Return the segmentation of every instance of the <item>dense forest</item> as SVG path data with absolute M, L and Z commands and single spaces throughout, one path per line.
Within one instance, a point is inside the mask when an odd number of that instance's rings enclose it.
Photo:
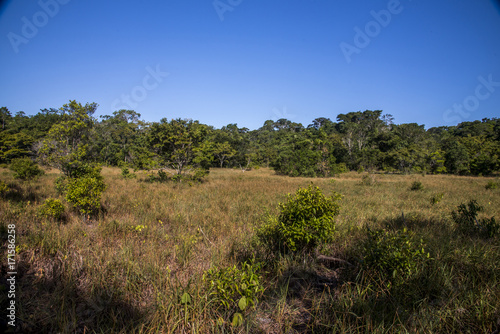
M 163 118 L 158 122 L 143 121 L 140 114 L 132 110 L 119 110 L 110 115 L 94 117 L 97 107 L 96 103 L 82 104 L 72 100 L 59 109 L 44 109 L 35 115 L 27 115 L 21 111 L 14 114 L 5 107 L 0 108 L 1 125 L 0 140 L 0 164 L 8 164 L 15 158 L 30 157 L 46 165 L 57 168 L 69 175 L 83 163 L 95 163 L 113 166 L 129 166 L 137 170 L 169 168 L 181 175 L 193 170 L 206 170 L 211 167 L 226 167 L 247 169 L 259 166 L 272 167 L 277 173 L 291 176 L 328 177 L 350 170 L 384 171 L 390 173 L 419 173 L 471 175 L 491 175 L 498 171 L 500 166 L 500 119 L 494 118 L 461 123 L 456 126 L 443 126 L 426 129 L 417 123 L 395 124 L 393 117 L 378 110 L 357 111 L 338 115 L 335 122 L 328 118 L 316 118 L 307 126 L 286 119 L 268 120 L 257 130 L 242 129 L 235 124 L 229 124 L 219 129 L 192 120 Z

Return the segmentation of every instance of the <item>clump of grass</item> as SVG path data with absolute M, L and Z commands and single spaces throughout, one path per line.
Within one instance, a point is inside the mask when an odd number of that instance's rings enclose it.
M 375 176 L 376 175 L 371 174 L 367 174 L 362 177 L 361 184 L 365 186 L 372 186 L 376 184 L 377 184 L 377 180 Z

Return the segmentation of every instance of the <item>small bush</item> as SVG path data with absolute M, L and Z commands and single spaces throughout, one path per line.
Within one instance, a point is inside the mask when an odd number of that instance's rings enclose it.
M 415 191 L 423 190 L 424 188 L 423 184 L 419 181 L 414 181 L 411 186 L 410 189 L 410 190 Z
M 239 322 L 243 317 L 242 312 L 256 305 L 264 290 L 259 273 L 262 265 L 249 262 L 244 262 L 240 270 L 235 266 L 221 269 L 214 267 L 203 273 L 203 280 L 206 284 L 213 301 L 217 306 L 217 311 L 223 310 L 225 314 L 237 311 L 233 316 L 233 324 Z
M 375 175 L 371 174 L 367 174 L 362 177 L 361 184 L 367 186 L 372 186 L 376 184 L 377 182 Z
M 486 184 L 485 188 L 489 190 L 492 189 L 497 189 L 499 185 L 499 183 L 498 182 L 490 181 Z
M 492 237 L 500 232 L 500 224 L 496 223 L 495 219 L 494 217 L 488 218 L 478 219 L 478 213 L 483 211 L 483 207 L 478 204 L 476 200 L 470 200 L 467 205 L 463 204 L 458 206 L 458 212 L 454 211 L 451 213 L 453 221 L 455 222 L 459 230 L 466 233 L 477 233 L 483 236 L 488 237 Z
M 341 197 L 339 193 L 334 193 L 329 197 L 324 196 L 319 188 L 311 185 L 307 188 L 299 188 L 294 195 L 289 194 L 286 203 L 279 203 L 280 214 L 277 218 L 273 217 L 269 219 L 268 224 L 264 225 L 259 232 L 260 239 L 267 245 L 276 250 L 282 246 L 286 249 L 294 252 L 314 248 L 319 242 L 327 242 L 332 239 L 335 228 L 334 218 L 339 212 L 339 206 L 337 202 Z
M 4 182 L 0 180 L 0 196 L 8 192 L 9 190 L 9 189 L 8 185 Z
M 55 187 L 56 190 L 59 195 L 65 194 L 67 189 L 67 183 L 66 176 L 62 175 L 58 177 L 57 177 L 54 183 Z
M 44 171 L 33 161 L 29 158 L 25 157 L 26 158 L 21 158 L 13 159 L 11 163 L 10 168 L 14 173 L 14 177 L 21 180 L 26 181 L 35 179 L 39 176 L 44 174 Z
M 362 247 L 364 258 L 362 264 L 365 269 L 374 269 L 379 272 L 382 276 L 391 280 L 400 281 L 399 278 L 405 278 L 413 274 L 421 263 L 430 257 L 429 253 L 425 252 L 423 240 L 417 241 L 413 240 L 412 236 L 406 228 L 395 232 L 391 232 L 384 230 L 368 230 L 367 234 L 367 238 Z
M 433 206 L 434 205 L 438 203 L 443 199 L 444 195 L 443 193 L 439 193 L 434 195 L 430 198 L 430 202 Z
M 127 166 L 123 166 L 121 169 L 121 174 L 122 178 L 127 179 L 137 178 L 135 173 L 130 173 L 130 171 L 128 167 Z
M 57 220 L 61 219 L 64 213 L 65 209 L 64 205 L 63 204 L 60 200 L 52 198 L 48 198 L 40 208 L 40 214 L 45 217 L 50 218 L 57 219 Z
M 80 213 L 89 215 L 95 213 L 100 207 L 100 202 L 102 193 L 106 188 L 106 186 L 101 175 L 96 176 L 87 176 L 68 180 L 66 195 L 66 200 L 79 210 Z

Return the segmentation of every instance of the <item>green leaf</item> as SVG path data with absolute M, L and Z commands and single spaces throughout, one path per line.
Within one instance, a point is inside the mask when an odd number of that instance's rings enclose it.
M 181 304 L 183 305 L 190 304 L 192 300 L 191 301 L 191 297 L 189 293 L 185 292 L 181 297 Z
M 244 311 L 246 308 L 248 304 L 247 300 L 245 296 L 244 296 L 239 300 L 238 305 L 241 311 Z
M 244 320 L 242 314 L 238 312 L 239 313 L 235 313 L 233 317 L 232 324 L 233 327 L 237 327 L 242 325 Z

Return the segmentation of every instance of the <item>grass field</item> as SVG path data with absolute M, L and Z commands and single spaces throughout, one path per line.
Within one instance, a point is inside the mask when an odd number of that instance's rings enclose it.
M 451 211 L 473 199 L 485 208 L 480 217 L 500 217 L 500 189 L 485 189 L 490 178 L 437 175 L 397 175 L 348 173 L 332 179 L 293 178 L 275 175 L 269 168 L 247 171 L 214 168 L 203 184 L 149 183 L 144 172 L 134 179 L 122 179 L 119 168 L 104 168 L 102 173 L 109 188 L 104 192 L 100 216 L 87 221 L 67 205 L 62 222 L 42 217 L 38 208 L 49 197 L 59 198 L 54 186 L 57 172 L 48 172 L 36 181 L 26 184 L 14 179 L 10 170 L 0 168 L 0 177 L 10 188 L 2 194 L 0 205 L 2 248 L 2 320 L 6 319 L 7 291 L 7 225 L 16 224 L 17 275 L 16 280 L 17 328 L 26 333 L 289 333 L 459 333 L 491 333 L 500 329 L 500 244 L 498 234 L 490 238 L 458 230 L 451 217 Z M 318 252 L 328 257 L 325 261 L 315 253 L 271 253 L 257 237 L 257 230 L 279 211 L 277 206 L 300 187 L 306 187 L 312 183 L 329 196 L 334 191 L 342 194 L 334 241 L 319 248 Z M 393 231 L 407 229 L 414 238 L 423 241 L 430 258 L 416 268 L 410 277 L 396 284 L 363 266 L 363 245 L 368 227 Z M 231 279 L 242 279 L 238 288 L 243 290 L 255 282 L 256 305 L 240 311 L 231 293 Z M 236 312 L 242 313 L 242 325 L 230 325 Z M 414 181 L 422 182 L 423 190 L 409 190 Z M 443 193 L 441 201 L 432 205 L 431 197 Z M 211 269 L 219 274 L 215 280 L 205 273 Z M 256 274 L 243 286 L 243 282 L 250 273 Z M 331 257 L 349 262 L 331 261 Z M 221 298 L 221 290 L 230 292 Z M 211 283 L 222 287 L 217 291 Z

